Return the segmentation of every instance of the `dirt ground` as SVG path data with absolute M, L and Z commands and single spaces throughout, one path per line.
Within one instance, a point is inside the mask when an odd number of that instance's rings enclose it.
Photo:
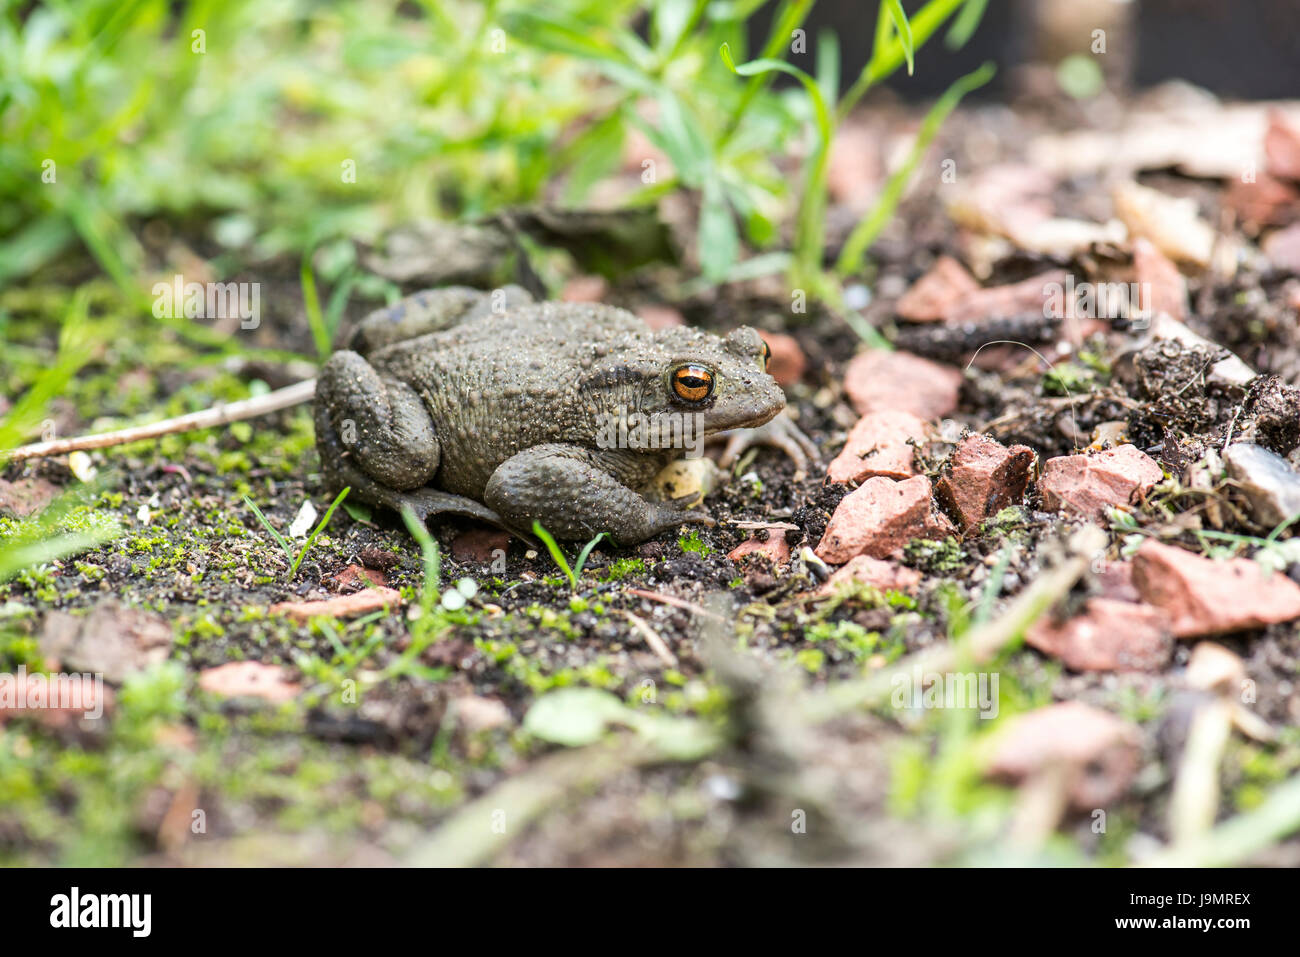
M 246 495 L 283 534 L 309 499 L 321 515 L 329 504 L 306 406 L 244 424 L 92 453 L 94 479 L 74 476 L 66 456 L 8 466 L 5 480 L 74 496 L 67 523 L 116 518 L 123 534 L 93 550 L 28 569 L 0 588 L 0 631 L 7 668 L 47 666 L 60 637 L 79 632 L 63 668 L 113 672 L 114 706 L 105 722 L 9 720 L 0 731 L 0 859 L 8 863 L 110 864 L 429 863 L 706 865 L 795 864 L 1134 863 L 1170 843 L 1170 803 L 1197 698 L 1184 673 L 1195 641 L 1177 641 L 1166 666 L 1136 671 L 1076 671 L 1014 639 L 981 669 L 999 674 L 998 714 L 903 708 L 876 694 L 827 716 L 815 706 L 825 695 L 1000 621 L 1021 594 L 1069 559 L 1068 535 L 1091 523 L 1047 510 L 1036 490 L 973 530 L 907 549 L 900 563 L 922 574 L 914 592 L 861 588 L 816 600 L 826 572 L 808 557 L 850 486 L 827 484 L 824 473 L 858 416 L 844 390 L 845 367 L 864 344 L 839 315 L 817 306 L 795 315 L 781 282 L 761 278 L 702 293 L 688 285 L 689 265 L 651 267 L 601 290 L 605 303 L 672 306 L 690 323 L 721 331 L 742 323 L 795 338 L 808 366 L 787 392 L 791 413 L 821 454 L 805 474 L 771 447 L 743 458 L 705 502 L 717 526 L 689 527 L 628 549 L 598 544 L 572 585 L 545 549 L 511 540 L 502 558 L 469 554 L 490 530 L 435 520 L 441 583 L 429 594 L 423 553 L 396 515 L 339 509 L 296 569 L 243 499 Z M 1030 447 L 1041 462 L 1088 446 L 1108 421 L 1158 461 L 1168 477 L 1121 518 L 1104 518 L 1106 559 L 1120 561 L 1150 537 L 1219 556 L 1256 554 L 1264 534 L 1231 486 L 1192 487 L 1186 470 L 1233 432 L 1252 427 L 1285 454 L 1297 444 L 1294 408 L 1270 416 L 1260 390 L 1223 389 L 1202 374 L 1227 349 L 1280 386 L 1300 377 L 1296 274 L 1247 257 L 1230 277 L 1188 269 L 1189 327 L 1211 346 L 1146 346 L 1122 323 L 1060 353 L 1061 327 L 1026 313 L 987 327 L 901 322 L 894 305 L 942 253 L 960 257 L 988 289 L 1060 268 L 1096 279 L 1132 263 L 1129 248 L 1096 246 L 1075 256 L 993 248 L 955 227 L 941 187 L 919 184 L 874 249 L 865 319 L 898 347 L 965 371 L 958 402 L 924 466 L 936 478 L 964 428 Z M 1023 841 L 1030 792 L 986 774 L 989 741 L 1015 717 L 1064 701 L 1086 702 L 1136 728 L 1136 768 L 1103 807 L 1066 809 Z M 130 347 L 91 365 L 55 404 L 59 435 L 91 431 L 97 422 L 182 412 L 241 395 L 251 379 L 275 388 L 299 378 L 293 366 L 205 363 L 199 350 L 125 331 Z M 1215 638 L 1240 658 L 1257 694 L 1249 709 L 1277 732 L 1270 742 L 1233 733 L 1215 770 L 1219 821 L 1253 810 L 1300 766 L 1300 629 L 1293 620 Z M 932 150 L 965 171 L 1021 161 L 1034 136 L 1114 119 L 988 106 L 956 113 Z M 297 263 L 259 273 L 267 306 L 260 346 L 310 353 L 310 332 L 296 294 Z M 358 593 L 364 573 L 400 592 L 401 604 L 354 617 L 297 619 L 271 606 Z M 1057 177 L 1048 196 L 1056 215 L 1105 222 L 1109 170 Z M 1225 222 L 1224 183 L 1169 168 L 1139 171 L 1136 182 L 1194 200 L 1207 222 Z M 786 567 L 727 557 L 752 534 L 741 523 L 789 523 Z M 220 693 L 199 676 L 236 661 L 267 664 L 251 694 Z M 610 696 L 565 702 L 571 710 L 539 734 L 524 716 L 561 689 L 596 689 Z M 1300 837 L 1246 852 L 1243 863 L 1300 865 Z M 992 339 L 1022 341 L 1058 361 L 1052 371 L 1026 348 L 1008 347 L 967 368 L 969 353 Z M 1065 617 L 1097 589 L 1088 572 L 1046 613 Z M 892 107 L 862 114 L 865 128 L 896 129 L 908 119 Z M 8 298 L 15 342 L 35 302 Z M 112 645 L 124 659 L 106 662 L 96 649 Z M 579 726 L 609 724 L 599 742 Z

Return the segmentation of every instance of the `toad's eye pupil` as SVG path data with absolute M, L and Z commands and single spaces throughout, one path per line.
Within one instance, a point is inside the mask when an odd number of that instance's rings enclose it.
M 698 402 L 707 399 L 713 390 L 713 373 L 705 367 L 694 365 L 688 365 L 680 368 L 674 372 L 672 381 L 674 390 L 678 397 L 687 401 Z

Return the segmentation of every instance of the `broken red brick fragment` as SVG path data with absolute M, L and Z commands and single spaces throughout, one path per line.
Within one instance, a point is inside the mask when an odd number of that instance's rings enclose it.
M 830 482 L 837 483 L 860 482 L 868 478 L 879 476 L 903 480 L 916 474 L 913 442 L 922 443 L 929 432 L 926 423 L 911 413 L 902 411 L 880 411 L 864 415 L 850 432 L 843 449 L 830 464 L 827 474 Z
M 1027 630 L 1025 640 L 1027 644 L 1050 656 L 1060 659 L 1068 668 L 1078 671 L 1154 671 L 1167 664 L 1172 654 L 1172 642 L 1164 613 L 1151 605 L 1093 596 L 1086 601 L 1083 612 L 1060 623 L 1048 615 L 1042 617 Z
M 855 582 L 883 590 L 894 590 L 914 594 L 923 579 L 919 571 L 890 562 L 863 555 L 859 555 L 851 559 L 830 577 L 817 594 L 822 595 L 832 595 L 848 583 Z
M 979 284 L 969 273 L 962 264 L 951 256 L 943 255 L 938 258 L 932 268 L 912 285 L 897 302 L 895 311 L 900 318 L 915 322 L 942 321 L 966 297 L 972 295 L 980 290 Z
M 931 483 L 924 475 L 897 482 L 883 477 L 870 478 L 839 503 L 815 552 L 824 562 L 841 564 L 860 554 L 881 558 L 900 555 L 905 544 L 916 538 L 933 539 L 943 538 L 955 531 L 946 517 L 931 510 Z
M 786 334 L 767 332 L 760 332 L 761 336 L 772 352 L 767 365 L 767 371 L 783 388 L 795 385 L 801 380 L 806 369 L 807 361 L 802 349 L 794 337 Z
M 1277 177 L 1294 180 L 1300 180 L 1300 128 L 1282 111 L 1274 110 L 1269 113 L 1269 121 L 1265 136 L 1264 145 L 1268 172 Z
M 752 537 L 743 542 L 728 554 L 728 558 L 734 562 L 753 556 L 762 556 L 769 560 L 774 568 L 790 564 L 791 550 L 786 538 L 786 530 L 779 528 L 769 528 L 766 541 L 761 540 L 757 537 Z
M 898 410 L 909 412 L 924 420 L 934 420 L 948 415 L 956 409 L 962 378 L 961 372 L 906 352 L 883 350 L 869 350 L 854 357 L 846 370 L 844 380 L 845 389 L 856 411 L 861 415 L 879 411 Z
M 993 776 L 1018 782 L 1024 782 L 1054 768 L 1061 768 L 1066 774 L 1066 785 L 1071 805 L 1078 811 L 1108 806 L 1127 790 L 1138 770 L 1138 727 L 1107 712 L 1077 701 L 1056 704 L 1017 716 L 998 732 L 987 770 Z
M 1131 504 L 1137 496 L 1148 491 L 1164 477 L 1160 465 L 1133 445 L 1122 445 L 1113 449 L 1097 453 L 1054 457 L 1046 461 L 1038 486 L 1045 509 L 1056 511 L 1062 510 L 1093 517 L 1102 517 L 1107 508 Z
M 1269 572 L 1256 562 L 1243 558 L 1217 562 L 1179 548 L 1148 539 L 1138 550 L 1133 559 L 1133 581 L 1143 600 L 1160 609 L 1168 618 L 1172 633 L 1179 638 L 1214 635 L 1289 621 L 1300 616 L 1300 587 L 1280 572 Z
M 1008 447 L 985 435 L 976 432 L 961 440 L 950 458 L 950 471 L 940 479 L 935 488 L 937 497 L 949 510 L 957 515 L 963 528 L 968 530 L 1002 509 L 1019 502 L 1024 494 L 1035 458 L 1033 451 L 1024 445 Z
M 273 605 L 269 609 L 271 614 L 284 614 L 301 622 L 306 622 L 317 616 L 344 618 L 400 606 L 403 600 L 399 591 L 388 587 L 376 587 L 330 599 L 300 602 L 284 602 Z
M 1067 275 L 1064 270 L 1052 270 L 1015 283 L 981 289 L 972 295 L 965 297 L 952 308 L 944 318 L 951 323 L 980 323 L 992 319 L 1013 317 L 1025 314 L 1043 315 L 1048 303 L 1052 301 L 1051 290 L 1061 290 L 1066 287 Z
M 222 697 L 255 697 L 274 702 L 282 702 L 294 698 L 301 690 L 300 685 L 288 679 L 285 668 L 256 661 L 239 661 L 206 669 L 199 673 L 198 684 L 201 689 Z
M 386 584 L 386 577 L 382 571 L 375 570 L 356 565 L 349 565 L 330 580 L 337 591 L 350 592 L 373 586 L 382 586 Z
M 1164 313 L 1181 322 L 1185 321 L 1187 314 L 1187 294 L 1186 281 L 1176 264 L 1147 239 L 1139 237 L 1134 243 L 1134 263 L 1135 281 L 1144 289 L 1142 305 L 1150 310 L 1151 315 Z

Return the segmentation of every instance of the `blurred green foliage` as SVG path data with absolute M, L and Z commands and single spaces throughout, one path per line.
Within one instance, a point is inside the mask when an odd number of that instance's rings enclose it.
M 680 187 L 699 193 L 701 266 L 711 282 L 726 278 L 739 261 L 742 237 L 759 250 L 774 243 L 795 199 L 777 161 L 813 119 L 818 98 L 797 89 L 769 92 L 764 68 L 738 78 L 719 52 L 725 45 L 739 61 L 745 54 L 745 23 L 764 0 L 710 0 L 507 2 L 232 0 L 173 4 L 159 0 L 65 0 L 37 6 L 0 0 L 0 285 L 33 274 L 80 242 L 132 301 L 139 302 L 147 257 L 139 237 L 143 224 L 163 218 L 192 244 L 200 242 L 218 272 L 279 254 L 303 255 L 332 237 L 371 239 L 388 226 L 418 218 L 473 218 L 510 204 L 546 199 L 573 206 L 587 202 L 595 185 L 623 164 L 629 139 L 642 136 L 670 160 L 671 170 L 642 166 L 639 188 L 617 198 L 627 204 L 646 203 Z M 835 112 L 837 122 L 869 87 L 895 72 L 954 11 L 963 13 L 949 35 L 963 41 L 983 5 L 969 0 L 930 0 L 909 20 L 896 0 L 880 3 L 875 55 Z M 833 129 L 822 109 L 810 162 L 823 168 L 804 177 L 801 198 L 801 262 L 820 253 L 826 143 Z M 813 5 L 812 0 L 776 3 L 771 34 L 761 53 L 766 66 L 781 60 Z M 813 93 L 834 102 L 839 66 L 824 39 Z

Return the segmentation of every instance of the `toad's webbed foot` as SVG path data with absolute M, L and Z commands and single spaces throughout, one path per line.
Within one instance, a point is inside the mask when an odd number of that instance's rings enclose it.
M 764 425 L 755 429 L 734 430 L 717 436 L 727 438 L 727 444 L 719 460 L 720 467 L 730 468 L 749 447 L 756 445 L 769 445 L 779 449 L 794 462 L 796 469 L 796 479 L 801 479 L 806 473 L 810 461 L 816 461 L 819 457 L 819 450 L 786 413 L 782 412 Z

